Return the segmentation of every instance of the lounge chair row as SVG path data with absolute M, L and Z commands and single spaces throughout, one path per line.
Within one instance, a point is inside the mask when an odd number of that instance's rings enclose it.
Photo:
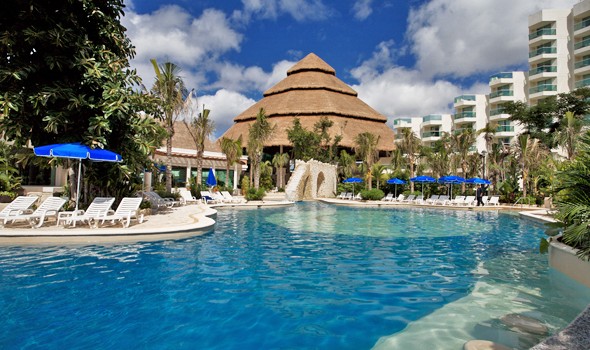
M 362 198 L 360 193 L 358 193 L 355 195 L 351 192 L 341 192 L 336 198 L 340 199 L 349 200 L 361 200 Z
M 234 197 L 227 191 L 214 192 L 212 193 L 208 191 L 201 191 L 201 195 L 207 204 L 231 203 L 245 203 L 245 199 Z
M 475 196 L 457 196 L 453 199 L 446 195 L 433 195 L 425 201 L 422 195 L 417 196 L 413 195 L 409 195 L 406 198 L 402 193 L 396 198 L 390 193 L 381 200 L 386 201 L 404 203 L 426 204 L 433 205 L 444 205 L 467 206 L 471 206 L 476 205 L 476 200 Z M 485 196 L 483 199 L 484 205 L 492 205 L 499 206 L 499 196 Z
M 34 203 L 38 200 L 38 196 L 19 196 L 5 207 L 0 213 L 0 219 L 4 225 L 21 221 L 27 221 L 34 228 L 38 228 L 42 226 L 49 217 L 55 217 L 57 224 L 69 225 L 75 227 L 78 222 L 86 223 L 91 227 L 97 227 L 99 223 L 104 224 L 107 220 L 114 224 L 117 222 L 121 223 L 124 227 L 128 227 L 132 218 L 137 219 L 138 223 L 143 223 L 143 214 L 139 214 L 139 209 L 142 199 L 139 197 L 126 197 L 122 199 L 115 212 L 111 208 L 116 198 L 96 197 L 86 210 L 70 211 L 65 212 L 61 210 L 66 202 L 66 200 L 58 197 L 49 197 L 42 202 L 36 210 L 31 209 Z

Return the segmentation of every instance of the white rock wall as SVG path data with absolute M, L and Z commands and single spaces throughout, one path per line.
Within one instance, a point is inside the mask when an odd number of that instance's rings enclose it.
M 295 201 L 310 199 L 315 199 L 321 197 L 330 198 L 335 196 L 337 188 L 337 167 L 334 165 L 323 163 L 312 159 L 306 163 L 297 159 L 295 169 L 287 185 L 285 190 L 288 200 Z

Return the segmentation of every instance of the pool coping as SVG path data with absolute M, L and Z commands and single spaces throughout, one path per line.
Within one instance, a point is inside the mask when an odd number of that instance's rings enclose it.
M 477 206 L 440 205 L 421 203 L 404 203 L 384 201 L 376 200 L 378 201 L 360 201 L 348 200 L 333 198 L 317 198 L 318 201 L 328 204 L 353 207 L 366 207 L 389 208 L 401 207 L 406 208 L 430 208 L 439 209 L 462 210 L 484 211 L 488 211 L 492 210 L 497 211 L 501 210 L 514 211 L 538 211 L 540 207 L 517 207 L 505 205 L 492 206 L 490 205 L 477 207 Z

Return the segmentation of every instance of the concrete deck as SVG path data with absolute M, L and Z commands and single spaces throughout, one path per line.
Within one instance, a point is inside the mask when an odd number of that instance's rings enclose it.
M 139 224 L 136 220 L 132 220 L 130 227 L 124 228 L 119 224 L 111 225 L 107 222 L 99 228 L 92 229 L 85 225 L 78 224 L 76 228 L 56 226 L 54 220 L 48 222 L 38 229 L 34 229 L 26 222 L 21 221 L 0 228 L 0 244 L 76 243 L 115 242 L 175 239 L 204 234 L 213 230 L 217 211 L 204 204 L 193 204 L 176 208 L 153 215 L 145 216 L 143 223 Z

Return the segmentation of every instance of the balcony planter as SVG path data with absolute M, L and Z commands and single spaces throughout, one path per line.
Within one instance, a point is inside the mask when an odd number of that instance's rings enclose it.
M 564 274 L 582 284 L 590 288 L 590 262 L 579 258 L 576 256 L 577 250 L 552 238 L 549 247 L 549 263 L 550 267 Z

